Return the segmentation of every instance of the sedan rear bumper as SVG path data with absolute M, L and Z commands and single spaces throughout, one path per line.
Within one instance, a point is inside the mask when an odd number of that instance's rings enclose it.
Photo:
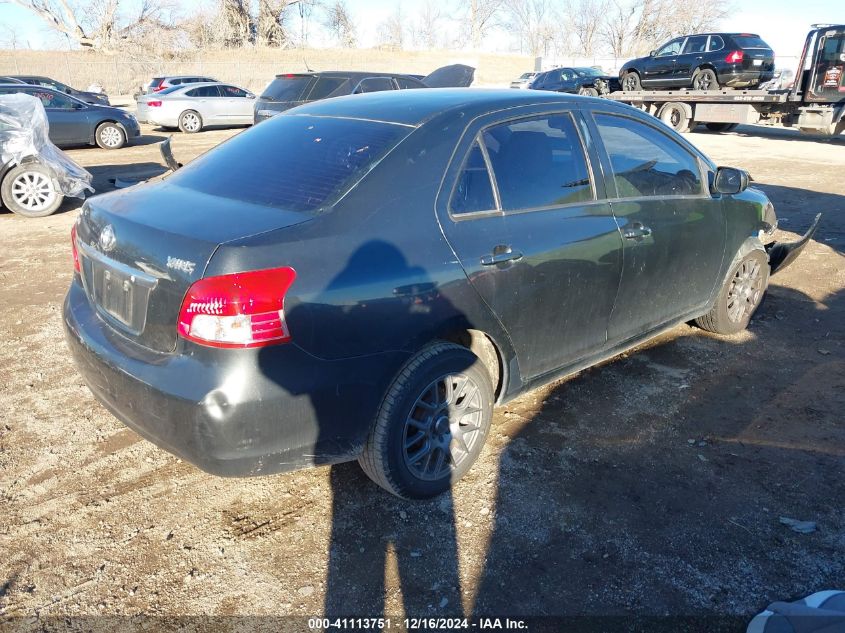
M 77 367 L 96 398 L 121 421 L 150 441 L 206 471 L 221 476 L 254 476 L 355 459 L 362 448 L 384 392 L 385 370 L 391 371 L 404 360 L 393 353 L 338 361 L 320 360 L 292 344 L 268 347 L 257 350 L 221 350 L 195 346 L 174 354 L 155 353 L 124 338 L 104 323 L 90 303 L 78 279 L 74 279 L 64 303 L 63 316 L 67 341 Z

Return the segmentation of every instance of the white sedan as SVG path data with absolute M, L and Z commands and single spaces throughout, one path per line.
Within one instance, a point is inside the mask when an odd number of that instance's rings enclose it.
M 247 90 L 228 84 L 216 83 L 197 83 L 175 86 L 156 93 L 142 95 L 137 98 L 137 117 L 139 121 L 166 127 L 178 127 L 182 132 L 195 133 L 207 126 L 231 126 L 252 124 L 255 95 Z

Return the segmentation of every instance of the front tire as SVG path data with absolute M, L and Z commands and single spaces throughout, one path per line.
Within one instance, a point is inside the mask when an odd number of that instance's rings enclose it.
M 621 81 L 623 92 L 633 92 L 642 90 L 642 86 L 640 76 L 635 71 L 631 71 L 624 74 Z
M 46 167 L 37 163 L 26 163 L 13 168 L 7 173 L 0 186 L 0 196 L 5 207 L 11 211 L 22 216 L 32 218 L 49 216 L 55 212 L 62 204 L 64 197 L 56 187 L 52 172 Z
M 100 148 L 110 150 L 122 148 L 126 143 L 126 135 L 122 128 L 117 124 L 112 122 L 103 122 L 97 128 L 95 134 L 95 139 L 96 143 Z
M 468 349 L 449 342 L 436 342 L 421 350 L 406 363 L 387 391 L 359 462 L 365 473 L 377 484 L 393 494 L 403 498 L 420 499 L 433 497 L 446 491 L 469 470 L 480 454 L 491 424 L 494 395 L 491 379 L 481 360 Z
M 747 328 L 750 319 L 763 300 L 768 285 L 769 271 L 768 255 L 759 250 L 754 250 L 747 254 L 731 271 L 719 293 L 713 308 L 705 315 L 695 320 L 696 324 L 703 329 L 715 333 L 728 335 L 737 333 Z
M 202 118 L 198 112 L 191 110 L 187 110 L 180 115 L 178 122 L 179 129 L 185 133 L 196 133 L 201 131 L 203 126 Z

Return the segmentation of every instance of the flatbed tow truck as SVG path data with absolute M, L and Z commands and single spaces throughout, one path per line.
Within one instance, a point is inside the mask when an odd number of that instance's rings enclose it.
M 805 42 L 794 84 L 787 90 L 717 90 L 707 91 L 685 90 L 614 92 L 603 96 L 640 108 L 656 116 L 678 132 L 688 132 L 699 124 L 705 124 L 711 131 L 728 131 L 741 124 L 762 124 L 795 128 L 804 133 L 831 136 L 845 132 L 845 25 L 814 25 Z

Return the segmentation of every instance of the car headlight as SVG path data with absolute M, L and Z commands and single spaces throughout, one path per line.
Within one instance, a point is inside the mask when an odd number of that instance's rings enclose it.
M 270 117 L 275 116 L 279 112 L 272 110 L 260 109 L 255 112 L 259 116 L 266 117 Z

